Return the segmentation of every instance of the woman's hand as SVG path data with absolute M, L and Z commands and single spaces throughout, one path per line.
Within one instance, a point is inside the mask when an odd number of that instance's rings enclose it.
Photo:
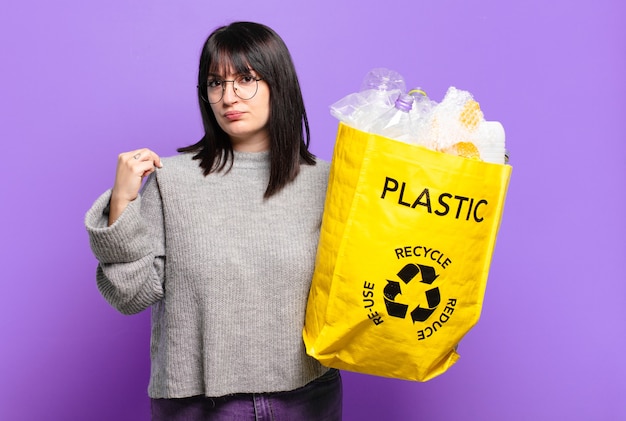
M 114 186 L 111 195 L 110 208 L 108 224 L 112 225 L 126 208 L 129 203 L 137 198 L 141 187 L 143 178 L 162 166 L 160 158 L 156 153 L 146 148 L 123 153 L 118 156 L 118 161 Z

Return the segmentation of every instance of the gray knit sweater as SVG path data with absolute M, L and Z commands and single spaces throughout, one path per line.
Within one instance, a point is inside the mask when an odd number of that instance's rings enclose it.
M 112 226 L 107 227 L 107 210 L 111 191 L 102 194 L 88 212 L 85 219 L 92 249 L 99 262 L 97 273 L 97 286 L 109 303 L 124 314 L 134 314 L 151 306 L 152 314 L 150 397 L 169 398 L 203 395 L 215 397 L 233 393 L 255 393 L 295 389 L 318 377 L 328 370 L 306 355 L 302 338 L 305 308 L 312 275 L 328 177 L 329 163 L 319 160 L 315 166 L 303 165 L 297 179 L 269 199 L 263 199 L 269 176 L 269 153 L 236 153 L 231 171 L 203 176 L 197 162 L 188 153 L 163 159 L 163 167 L 150 176 L 139 197 L 132 202 Z

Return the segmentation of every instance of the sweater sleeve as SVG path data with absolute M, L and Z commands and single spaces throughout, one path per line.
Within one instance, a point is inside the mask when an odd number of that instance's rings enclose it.
M 164 292 L 165 241 L 162 202 L 154 173 L 147 181 L 138 198 L 131 202 L 121 215 L 112 225 L 108 226 L 108 210 L 111 194 L 110 190 L 101 195 L 87 212 L 85 222 L 92 251 L 99 262 L 96 277 L 98 289 L 107 301 L 122 314 L 135 314 L 145 309 L 163 298 Z

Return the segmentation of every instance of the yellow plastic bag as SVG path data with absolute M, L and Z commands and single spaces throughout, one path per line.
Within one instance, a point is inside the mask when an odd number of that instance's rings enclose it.
M 340 122 L 332 163 L 314 275 L 308 302 L 303 336 L 308 354 L 330 367 L 387 377 L 425 381 L 443 373 L 460 358 L 454 349 L 462 337 L 479 321 L 491 258 L 502 213 L 511 167 L 445 154 L 360 131 Z

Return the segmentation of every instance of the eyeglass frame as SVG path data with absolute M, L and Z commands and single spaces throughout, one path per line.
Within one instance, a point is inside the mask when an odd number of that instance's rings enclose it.
M 259 78 L 248 75 L 242 75 L 233 80 L 223 80 L 217 79 L 222 85 L 222 89 L 220 99 L 214 102 L 209 101 L 208 88 L 208 81 L 203 85 L 198 85 L 197 88 L 200 92 L 199 93 L 202 100 L 207 103 L 212 104 L 217 104 L 223 99 L 226 88 L 226 83 L 231 82 L 235 96 L 240 99 L 245 101 L 254 98 L 258 92 L 258 82 L 264 80 L 263 78 Z M 234 85 L 237 79 L 241 78 L 244 77 L 252 77 L 256 84 L 256 88 L 254 94 L 248 98 L 243 98 L 238 95 Z

